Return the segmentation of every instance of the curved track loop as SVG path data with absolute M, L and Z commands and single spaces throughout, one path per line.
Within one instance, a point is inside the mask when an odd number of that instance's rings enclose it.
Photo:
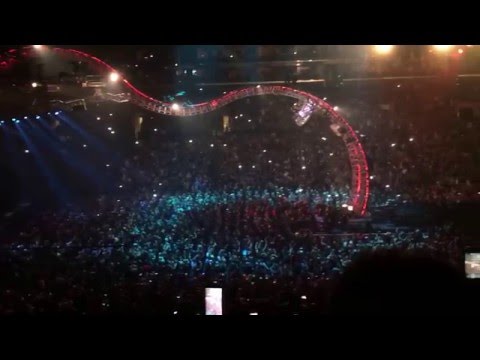
M 124 78 L 123 83 L 130 92 L 127 96 L 130 101 L 150 111 L 162 114 L 180 116 L 191 116 L 210 112 L 237 100 L 247 97 L 271 94 L 291 97 L 303 101 L 310 101 L 317 109 L 322 109 L 326 112 L 331 123 L 342 129 L 342 139 L 346 146 L 348 151 L 352 171 L 351 190 L 351 198 L 350 203 L 353 207 L 354 212 L 361 215 L 365 215 L 369 194 L 369 176 L 367 160 L 361 144 L 355 132 L 347 121 L 340 115 L 327 103 L 321 99 L 309 93 L 283 86 L 257 86 L 229 92 L 223 96 L 206 102 L 188 106 L 172 106 L 173 104 L 155 99 L 142 92 Z M 92 64 L 102 72 L 117 72 L 114 68 L 100 59 L 87 53 L 72 49 L 55 48 L 54 51 L 68 56 L 72 56 Z

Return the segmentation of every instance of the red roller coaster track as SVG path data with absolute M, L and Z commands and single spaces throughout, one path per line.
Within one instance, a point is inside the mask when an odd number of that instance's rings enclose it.
M 257 86 L 229 92 L 223 96 L 204 103 L 186 106 L 175 105 L 152 98 L 138 89 L 125 79 L 121 79 L 129 92 L 127 96 L 128 100 L 150 111 L 163 114 L 181 116 L 191 116 L 210 112 L 237 100 L 247 97 L 264 95 L 269 94 L 285 96 L 309 102 L 314 105 L 317 110 L 323 109 L 328 115 L 330 122 L 343 130 L 341 137 L 347 148 L 352 171 L 351 186 L 351 196 L 350 203 L 353 207 L 354 212 L 361 215 L 365 215 L 369 194 L 369 176 L 367 160 L 361 144 L 355 132 L 347 121 L 326 102 L 312 94 L 284 86 Z M 65 56 L 73 57 L 92 64 L 101 72 L 118 72 L 110 65 L 93 55 L 73 49 L 54 48 L 53 51 Z

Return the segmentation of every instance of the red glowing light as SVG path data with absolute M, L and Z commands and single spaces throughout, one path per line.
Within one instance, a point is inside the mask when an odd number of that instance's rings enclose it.
M 209 102 L 193 105 L 186 108 L 182 108 L 177 104 L 166 103 L 151 97 L 139 90 L 125 79 L 123 79 L 124 84 L 138 97 L 135 101 L 139 105 L 152 111 L 170 114 L 169 109 L 173 109 L 178 116 L 187 116 L 209 112 L 216 108 L 245 97 L 268 94 L 280 95 L 298 98 L 302 98 L 313 103 L 319 108 L 325 109 L 329 113 L 331 122 L 340 126 L 346 129 L 346 133 L 342 137 L 348 151 L 351 165 L 353 170 L 352 177 L 351 196 L 354 210 L 364 216 L 366 210 L 369 194 L 369 179 L 368 166 L 365 153 L 357 135 L 348 122 L 331 106 L 323 100 L 309 93 L 290 88 L 283 86 L 261 86 L 252 87 L 240 90 L 235 90 Z M 104 69 L 111 73 L 118 73 L 113 67 L 101 60 L 89 54 L 77 50 L 56 48 L 55 51 L 71 54 L 89 59 Z

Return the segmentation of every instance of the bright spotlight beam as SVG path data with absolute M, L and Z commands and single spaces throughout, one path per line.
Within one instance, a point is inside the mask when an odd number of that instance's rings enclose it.
M 112 82 L 116 82 L 118 81 L 120 77 L 118 73 L 116 72 L 111 72 L 109 76 L 109 80 Z
M 173 109 L 171 110 L 178 111 L 180 109 L 180 105 L 177 103 L 173 103 L 171 107 Z
M 374 50 L 377 54 L 382 55 L 386 55 L 392 52 L 394 45 L 374 45 Z
M 40 50 L 42 47 L 42 45 L 33 45 L 34 49 Z
M 453 45 L 433 45 L 434 49 L 440 52 L 445 52 L 451 49 Z

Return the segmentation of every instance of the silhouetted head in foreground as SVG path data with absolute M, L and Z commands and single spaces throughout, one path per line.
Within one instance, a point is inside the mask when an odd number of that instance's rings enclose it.
M 377 314 L 394 315 L 423 314 L 427 315 L 460 314 L 465 310 L 464 295 L 464 281 L 463 274 L 447 263 L 434 259 L 420 252 L 405 252 L 388 250 L 386 251 L 379 251 L 361 256 L 348 267 L 339 281 L 331 299 L 331 311 L 335 314 Z

